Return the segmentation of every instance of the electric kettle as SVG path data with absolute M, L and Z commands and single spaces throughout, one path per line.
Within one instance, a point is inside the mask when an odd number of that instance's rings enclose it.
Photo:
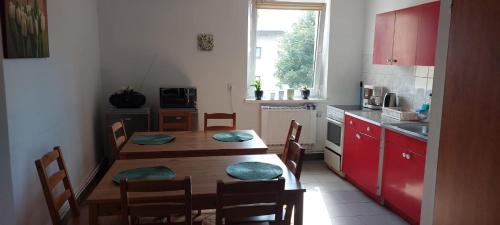
M 399 101 L 398 97 L 396 93 L 386 93 L 384 99 L 383 103 L 383 107 L 398 107 L 399 105 Z

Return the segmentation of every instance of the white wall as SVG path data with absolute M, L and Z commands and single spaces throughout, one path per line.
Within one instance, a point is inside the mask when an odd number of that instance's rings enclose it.
M 231 112 L 230 102 L 233 102 L 235 111 L 238 115 L 238 128 L 259 130 L 258 105 L 244 103 L 246 92 L 247 25 L 248 5 L 247 0 L 150 0 L 146 1 L 130 0 L 108 0 L 99 2 L 99 8 L 102 68 L 105 98 L 122 86 L 131 85 L 138 89 L 142 80 L 147 75 L 144 85 L 139 91 L 146 95 L 148 104 L 157 110 L 159 99 L 158 87 L 193 86 L 198 88 L 198 98 L 199 118 L 206 112 Z M 198 51 L 196 38 L 199 33 L 214 33 L 215 45 L 214 50 L 209 52 Z M 226 84 L 232 84 L 232 99 L 226 88 Z M 200 128 L 203 122 L 199 119 Z
M 7 117 L 6 103 L 5 94 L 5 86 L 3 72 L 3 63 L 4 62 L 0 61 L 0 180 L 1 178 L 0 187 L 0 224 L 14 224 L 15 219 L 11 216 L 14 215 L 14 207 L 12 185 L 11 169 L 8 134 Z M 2 54 L 3 50 L 0 44 L 0 55 Z
M 96 0 L 50 0 L 48 4 L 48 21 L 50 48 L 50 59 L 4 59 L 3 73 L 5 80 L 7 115 L 9 131 L 10 157 L 16 225 L 45 224 L 49 223 L 49 214 L 43 197 L 42 190 L 35 168 L 34 161 L 57 145 L 61 144 L 73 185 L 77 190 L 87 178 L 96 165 L 100 154 L 96 153 L 99 146 L 100 116 L 99 108 L 101 97 L 101 84 L 98 30 Z
M 202 112 L 231 112 L 230 101 L 234 104 L 234 110 L 238 115 L 238 128 L 260 130 L 259 104 L 244 103 L 247 90 L 247 43 L 248 21 L 248 0 L 151 0 L 147 1 L 127 0 L 99 1 L 99 13 L 102 67 L 104 92 L 105 98 L 122 86 L 131 85 L 138 89 L 148 70 L 150 70 L 140 91 L 145 94 L 148 100 L 147 104 L 158 110 L 158 88 L 162 86 L 196 86 L 198 91 L 199 127 L 202 127 Z M 363 26 L 364 1 L 334 0 L 330 11 L 333 27 L 330 54 L 343 57 L 337 61 L 330 60 L 328 83 L 337 88 L 328 92 L 328 96 L 336 104 L 356 103 L 357 91 L 345 87 L 346 82 L 355 88 L 360 78 L 360 67 Z M 196 41 L 197 33 L 214 33 L 215 47 L 211 52 L 197 51 Z M 325 129 L 320 119 L 318 129 L 318 142 L 317 149 L 321 149 L 324 141 Z M 226 83 L 231 83 L 233 88 L 232 99 L 228 94 Z M 319 107 L 324 111 L 324 106 Z M 350 25 L 344 24 L 350 21 Z
M 359 104 L 359 83 L 361 80 L 362 56 L 363 44 L 365 32 L 365 12 L 366 2 L 362 0 L 332 0 L 331 13 L 331 19 L 330 45 L 328 73 L 328 87 L 327 91 L 328 95 L 329 103 L 334 104 Z

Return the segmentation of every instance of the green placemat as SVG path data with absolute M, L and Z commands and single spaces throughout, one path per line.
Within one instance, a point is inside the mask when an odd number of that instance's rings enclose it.
M 253 139 L 253 135 L 248 133 L 242 132 L 220 132 L 222 133 L 217 133 L 213 135 L 213 138 L 216 140 L 224 142 L 241 142 L 251 140 Z
M 118 183 L 120 183 L 121 178 L 126 178 L 129 180 L 145 180 L 150 179 L 167 180 L 175 178 L 176 174 L 173 170 L 167 167 L 163 166 L 157 166 L 155 167 L 148 167 L 138 168 L 127 170 L 122 171 L 116 174 L 113 178 L 113 182 Z
M 154 135 L 144 135 L 136 136 L 132 138 L 132 142 L 135 144 L 144 145 L 159 145 L 168 143 L 174 140 L 176 138 L 175 137 L 164 134 L 156 134 Z
M 226 173 L 231 176 L 238 179 L 245 180 L 267 180 L 276 178 L 280 177 L 283 173 L 282 168 L 276 165 L 267 163 L 257 162 L 242 162 L 240 163 L 232 164 L 226 168 Z

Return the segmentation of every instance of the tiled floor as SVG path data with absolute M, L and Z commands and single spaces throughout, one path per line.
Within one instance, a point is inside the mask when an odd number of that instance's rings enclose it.
M 356 188 L 346 181 L 336 175 L 327 168 L 322 160 L 315 160 L 313 161 L 305 161 L 304 164 L 301 179 L 302 183 L 306 186 L 307 190 L 305 195 L 304 220 L 304 225 L 408 225 L 405 221 L 393 213 L 371 200 Z

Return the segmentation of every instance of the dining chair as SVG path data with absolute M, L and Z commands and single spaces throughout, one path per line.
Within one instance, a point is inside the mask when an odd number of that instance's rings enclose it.
M 291 140 L 289 142 L 289 147 L 287 157 L 285 161 L 284 161 L 286 166 L 294 175 L 297 181 L 300 181 L 300 179 L 305 151 L 305 149 L 301 147 L 301 145 L 295 141 Z M 287 225 L 291 224 L 291 219 L 293 211 L 293 205 L 288 205 L 286 206 L 285 215 L 285 221 Z
M 129 181 L 124 178 L 120 180 L 121 207 L 122 225 L 136 225 L 143 218 L 150 218 L 154 217 L 163 218 L 170 218 L 171 215 L 184 216 L 184 221 L 176 222 L 158 223 L 154 222 L 144 224 L 153 225 L 167 224 L 182 225 L 192 225 L 192 204 L 191 177 L 188 176 L 181 180 L 141 180 Z M 178 192 L 183 192 L 182 194 Z
M 120 121 L 113 123 L 110 128 L 111 135 L 111 139 L 113 151 L 117 157 L 118 155 L 119 157 L 119 153 L 126 142 L 128 138 L 127 135 L 123 121 Z
M 206 131 L 235 130 L 236 128 L 236 113 L 229 114 L 223 113 L 214 113 L 210 114 L 205 112 L 204 117 L 204 130 Z M 232 120 L 232 125 L 230 126 L 208 126 L 208 120 Z
M 295 141 L 291 140 L 289 142 L 289 147 L 287 156 L 285 162 L 284 162 L 287 167 L 294 175 L 297 181 L 301 180 L 300 179 L 302 168 L 304 158 L 305 150 L 300 144 Z
M 217 181 L 216 224 L 217 225 L 258 224 L 264 224 L 283 225 L 283 211 L 284 201 L 283 196 L 285 184 L 285 179 L 281 177 L 275 180 L 241 181 L 225 183 L 221 180 Z M 254 222 L 256 217 L 274 215 L 274 221 L 258 222 Z
M 64 160 L 61 152 L 60 147 L 54 147 L 52 151 L 46 154 L 40 159 L 35 161 L 36 166 L 41 183 L 48 208 L 53 225 L 64 225 L 63 221 L 59 212 L 65 203 L 69 202 L 72 217 L 78 220 L 80 213 L 80 209 L 75 197 L 71 183 L 69 179 Z M 47 170 L 47 169 L 54 161 L 57 161 L 58 170 L 53 173 L 49 176 Z M 61 182 L 63 183 L 64 191 L 58 195 L 54 194 L 56 187 L 58 187 Z
M 290 142 L 288 141 L 292 140 L 298 143 L 299 142 L 302 128 L 302 124 L 301 126 L 296 120 L 292 120 L 290 125 L 289 129 L 285 143 L 285 145 L 281 158 L 283 162 L 286 162 L 289 146 Z

